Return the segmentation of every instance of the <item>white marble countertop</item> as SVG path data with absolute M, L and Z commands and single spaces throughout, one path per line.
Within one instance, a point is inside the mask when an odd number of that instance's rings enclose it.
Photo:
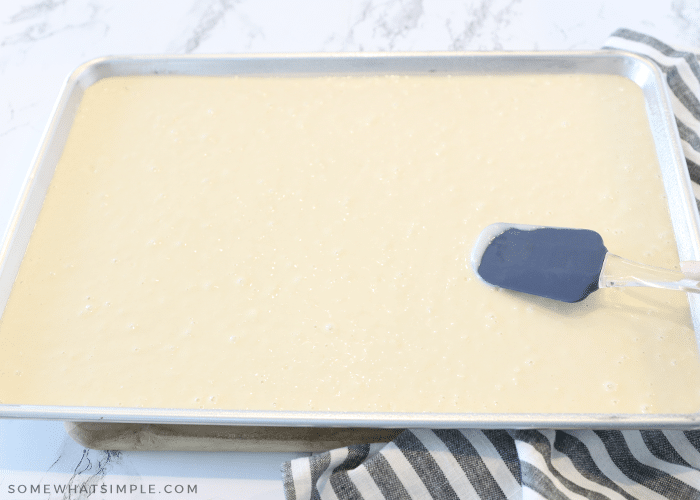
M 5 0 L 0 3 L 0 233 L 4 233 L 62 83 L 70 72 L 83 62 L 105 55 L 148 54 L 367 51 L 523 50 L 579 50 L 600 48 L 608 35 L 621 26 L 641 31 L 681 48 L 700 48 L 700 5 L 690 0 L 658 0 L 650 3 L 631 0 L 591 0 L 587 2 L 552 0 L 309 0 L 305 1 L 251 0 Z M 0 419 L 0 498 L 87 498 L 86 491 L 96 491 L 90 498 L 175 498 L 165 490 L 185 489 L 178 498 L 204 499 L 225 498 L 282 499 L 280 463 L 297 455 L 286 453 L 221 453 L 103 452 L 83 449 L 68 437 L 61 422 Z M 72 486 L 73 492 L 56 493 L 53 487 Z M 30 486 L 42 484 L 41 494 L 32 494 Z M 116 492 L 117 485 L 132 489 L 133 493 Z M 196 493 L 186 488 L 197 485 Z

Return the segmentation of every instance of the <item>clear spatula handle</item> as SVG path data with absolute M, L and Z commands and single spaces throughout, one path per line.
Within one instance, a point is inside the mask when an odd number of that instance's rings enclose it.
M 681 263 L 682 272 L 650 266 L 627 260 L 607 252 L 599 279 L 599 288 L 614 287 L 632 287 L 636 286 L 668 289 L 696 293 L 700 293 L 700 262 L 688 261 Z

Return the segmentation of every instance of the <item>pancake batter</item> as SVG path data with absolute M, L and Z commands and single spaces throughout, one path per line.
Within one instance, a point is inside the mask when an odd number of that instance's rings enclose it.
M 100 80 L 86 91 L 0 325 L 0 401 L 7 404 L 302 410 L 442 412 L 691 412 L 700 410 L 700 366 L 685 294 L 646 289 L 605 289 L 574 305 L 485 287 L 468 267 L 471 248 L 482 228 L 496 221 L 594 229 L 600 233 L 611 252 L 652 265 L 678 269 L 678 256 L 641 91 L 633 82 L 617 76 L 524 76 L 200 77 L 122 77 Z

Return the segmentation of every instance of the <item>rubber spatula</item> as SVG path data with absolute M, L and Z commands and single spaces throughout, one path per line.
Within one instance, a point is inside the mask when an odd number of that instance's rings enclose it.
M 681 262 L 682 272 L 652 267 L 627 260 L 608 252 L 600 235 L 593 230 L 497 223 L 489 226 L 482 231 L 472 251 L 471 263 L 478 276 L 486 282 L 495 286 L 570 303 L 581 301 L 597 289 L 606 287 L 641 286 L 700 293 L 700 262 Z

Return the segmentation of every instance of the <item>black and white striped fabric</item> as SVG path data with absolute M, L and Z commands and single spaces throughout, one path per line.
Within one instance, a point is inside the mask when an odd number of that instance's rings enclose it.
M 403 431 L 392 443 L 356 445 L 286 462 L 282 467 L 286 500 L 398 500 L 411 499 L 556 500 L 579 499 L 612 500 L 700 499 L 700 431 L 486 430 L 461 429 L 457 430 L 414 429 Z M 613 34 L 605 46 L 642 54 L 657 63 L 666 76 L 672 95 L 672 102 L 691 178 L 700 183 L 700 68 L 695 54 L 676 50 L 654 38 L 626 29 L 620 29 Z
M 600 431 L 584 430 L 568 431 L 542 430 L 438 430 L 417 429 L 405 431 L 389 444 L 356 445 L 294 460 L 283 465 L 286 500 L 327 499 L 339 500 L 470 499 L 506 500 L 579 499 L 613 500 L 650 499 L 688 500 L 700 498 L 700 431 Z

